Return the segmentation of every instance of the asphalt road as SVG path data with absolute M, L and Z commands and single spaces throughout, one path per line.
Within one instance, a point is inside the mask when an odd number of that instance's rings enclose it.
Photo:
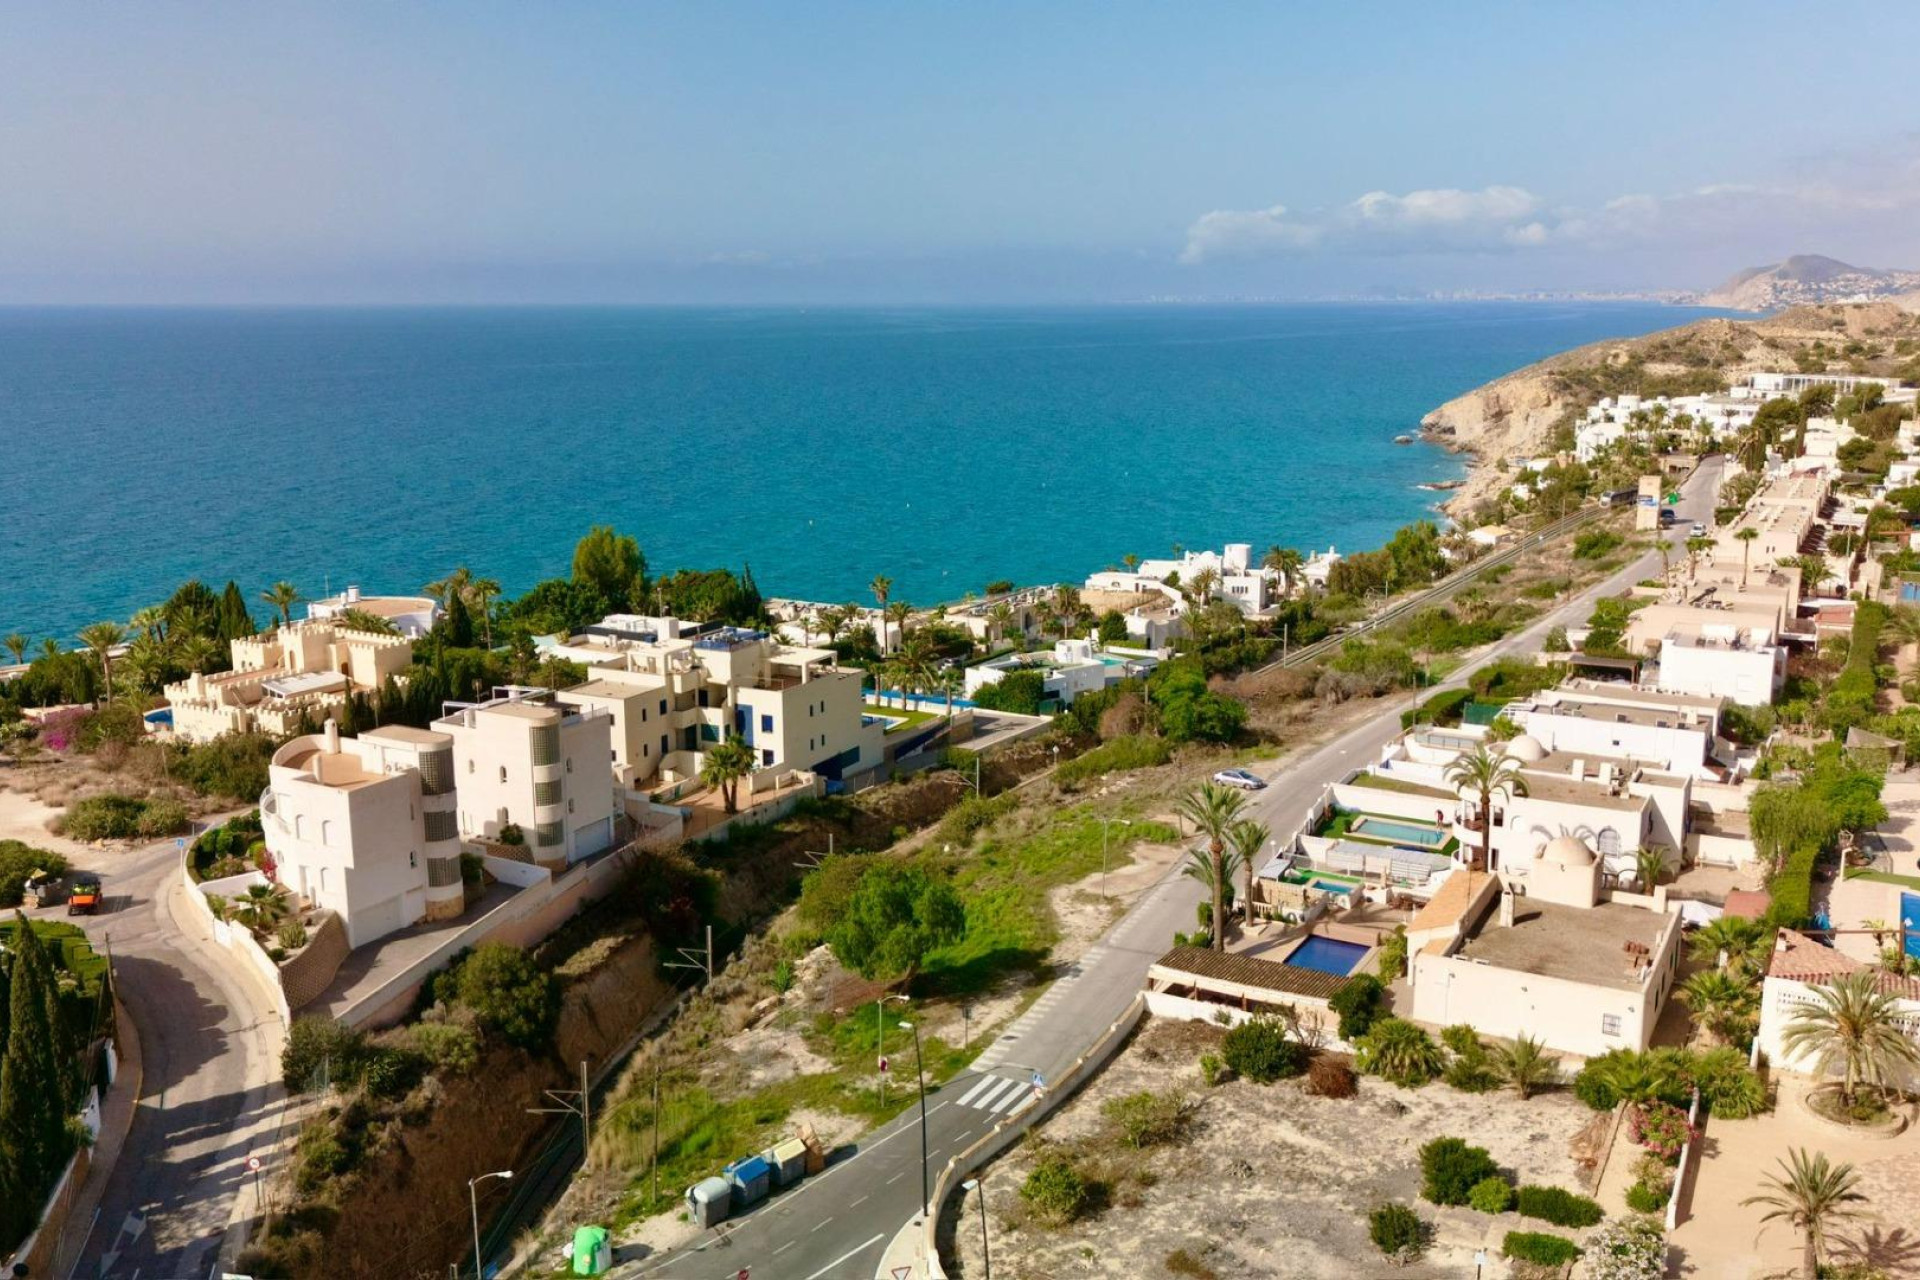
M 927 1096 L 929 1177 L 1005 1115 L 1027 1105 L 1033 1072 L 1052 1080 L 1092 1045 L 1142 988 L 1147 968 L 1169 949 L 1174 932 L 1192 928 L 1202 889 L 1175 867 L 975 1061 L 974 1068 Z M 815 1178 L 731 1220 L 724 1246 L 710 1236 L 696 1247 L 615 1270 L 617 1275 L 731 1280 L 745 1270 L 752 1280 L 870 1280 L 888 1243 L 921 1210 L 919 1116 L 916 1107 L 877 1131 L 852 1154 Z M 1400 733 L 1399 714 L 1416 697 L 1410 693 L 1384 703 L 1378 714 L 1303 757 L 1287 762 L 1266 788 L 1249 796 L 1248 812 L 1283 838 L 1300 826 L 1326 786 L 1373 758 Z M 1504 639 L 1455 672 L 1441 687 L 1463 684 L 1475 670 L 1504 656 L 1537 651 L 1551 627 L 1581 625 L 1597 597 L 1618 592 L 1658 571 L 1659 553 L 1650 552 L 1546 614 L 1525 630 Z M 1709 522 L 1722 462 L 1716 457 L 1703 464 L 1683 490 L 1676 526 L 1664 536 L 1683 545 L 1690 520 Z
M 276 1074 L 277 1015 L 221 965 L 196 933 L 198 920 L 172 899 L 185 891 L 178 883 L 179 851 L 171 840 L 129 853 L 94 855 L 77 860 L 102 874 L 107 899 L 101 915 L 75 918 L 101 948 L 110 947 L 122 1005 L 136 1026 L 142 1061 L 142 1092 L 127 1140 L 109 1177 L 79 1258 L 63 1274 L 90 1280 L 204 1280 L 214 1271 L 236 1196 L 247 1180 L 248 1130 L 274 1119 L 267 1084 Z M 65 920 L 64 907 L 50 912 Z

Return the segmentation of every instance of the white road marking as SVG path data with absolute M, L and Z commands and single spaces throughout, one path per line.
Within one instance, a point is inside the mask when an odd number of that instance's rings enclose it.
M 962 1106 L 968 1106 L 972 1105 L 976 1097 L 992 1087 L 997 1078 L 989 1075 L 982 1077 L 969 1092 L 959 1099 L 958 1104 Z
M 836 1267 L 863 1252 L 876 1243 L 884 1239 L 884 1233 L 876 1233 L 870 1239 L 808 1276 L 805 1280 L 818 1280 L 833 1271 Z
M 817 1231 L 830 1223 L 834 1219 L 830 1216 L 823 1219 L 810 1228 L 810 1233 Z
M 1021 1085 L 1017 1081 L 1015 1090 L 1007 1094 L 991 1109 L 993 1113 L 997 1114 L 1005 1110 L 1020 1098 L 1023 1093 L 1031 1093 L 1031 1087 Z
M 791 1248 L 796 1241 L 788 1241 L 787 1243 L 780 1246 L 772 1251 L 770 1256 L 777 1256 L 786 1249 Z
M 995 1077 L 994 1087 L 986 1092 L 974 1105 L 981 1110 L 990 1110 L 994 1101 L 1008 1089 L 1018 1087 L 1018 1082 L 999 1077 Z
M 891 1178 L 887 1179 L 885 1185 L 890 1185 L 906 1175 L 903 1173 L 897 1173 Z

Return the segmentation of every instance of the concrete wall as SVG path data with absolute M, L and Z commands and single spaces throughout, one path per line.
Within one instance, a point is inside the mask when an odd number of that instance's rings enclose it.
M 215 943 L 234 958 L 234 968 L 247 977 L 274 1008 L 284 1024 L 291 1021 L 291 1011 L 278 969 L 246 928 L 220 920 L 214 915 L 205 895 L 210 892 L 229 897 L 237 887 L 243 893 L 245 884 L 265 884 L 266 878 L 255 872 L 198 885 L 193 881 L 189 868 L 190 850 L 183 854 L 179 872 L 190 908 L 202 921 L 212 935 Z
M 336 915 L 327 912 L 310 932 L 307 946 L 279 967 L 280 982 L 290 1011 L 296 1011 L 317 998 L 329 987 L 351 948 L 345 927 Z
M 1343 783 L 1333 786 L 1332 799 L 1337 808 L 1403 818 L 1429 824 L 1435 823 L 1437 814 L 1445 815 L 1441 825 L 1450 825 L 1458 807 L 1458 800 L 1416 795 Z
M 1777 1069 L 1812 1075 L 1815 1068 L 1810 1054 L 1789 1054 L 1782 1046 L 1783 1035 L 1799 1009 L 1818 1002 L 1813 985 L 1800 981 L 1769 977 L 1764 980 L 1761 1011 L 1756 1046 Z M 1920 1068 L 1894 1065 L 1890 1083 L 1907 1090 L 1920 1089 Z M 1908 1037 L 1920 1042 L 1920 1001 L 1901 1000 Z M 1840 1074 L 1837 1068 L 1829 1074 L 1835 1079 Z

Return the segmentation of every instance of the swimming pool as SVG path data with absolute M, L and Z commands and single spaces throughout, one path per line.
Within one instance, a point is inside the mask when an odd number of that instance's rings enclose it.
M 1284 964 L 1339 976 L 1349 976 L 1370 949 L 1364 945 L 1316 935 L 1309 936 L 1284 959 Z
M 1903 924 L 1908 930 L 1920 930 L 1920 894 L 1902 891 L 1900 903 L 1900 913 Z M 1907 932 L 1905 936 L 1905 953 L 1910 956 L 1920 958 L 1920 932 Z
M 1348 829 L 1351 834 L 1408 844 L 1416 847 L 1431 849 L 1443 845 L 1449 837 L 1446 832 L 1436 827 L 1366 815 L 1355 819 Z

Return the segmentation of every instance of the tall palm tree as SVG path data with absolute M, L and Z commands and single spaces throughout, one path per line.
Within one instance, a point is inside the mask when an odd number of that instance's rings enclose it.
M 1682 984 L 1679 993 L 1690 1009 L 1696 1021 L 1721 1043 L 1733 1044 L 1749 1030 L 1759 1005 L 1759 990 L 1751 977 L 1714 969 L 1695 973 Z
M 1175 806 L 1177 814 L 1194 824 L 1197 832 L 1207 838 L 1207 879 L 1212 891 L 1212 947 L 1224 951 L 1225 913 L 1225 893 L 1232 880 L 1227 865 L 1228 839 L 1244 810 L 1245 798 L 1243 793 L 1208 781 L 1180 799 Z
M 874 576 L 868 587 L 876 601 L 876 607 L 884 621 L 886 608 L 891 595 L 893 583 L 888 576 L 882 574 Z M 880 634 L 880 651 L 885 652 L 887 648 L 884 622 Z
M 700 773 L 701 782 L 721 791 L 726 814 L 737 813 L 737 788 L 740 781 L 752 773 L 754 765 L 754 752 L 736 735 L 729 735 L 727 739 L 704 753 Z
M 1015 610 L 1009 602 L 1003 600 L 996 603 L 988 610 L 987 617 L 993 628 L 995 642 L 1003 641 L 1012 627 L 1016 618 Z
M 1128 553 L 1122 557 L 1122 561 L 1130 574 L 1136 572 L 1142 559 L 1136 554 L 1132 553 Z
M 166 625 L 167 617 L 164 609 L 157 605 L 149 605 L 136 611 L 129 619 L 128 628 L 132 634 L 152 637 L 157 640 L 165 640 L 167 629 Z
M 113 696 L 112 677 L 112 651 L 126 640 L 126 630 L 119 625 L 111 622 L 99 622 L 82 629 L 77 637 L 101 664 L 104 684 L 105 701 L 111 701 Z
M 282 628 L 290 626 L 290 608 L 306 599 L 290 581 L 282 580 L 276 582 L 260 596 L 263 601 L 280 612 Z
M 7 635 L 0 642 L 7 650 L 11 652 L 15 663 L 19 664 L 25 662 L 25 654 L 31 639 L 23 633 L 15 632 Z
M 1920 1046 L 1906 1033 L 1902 1008 L 1896 997 L 1880 988 L 1877 974 L 1871 970 L 1859 970 L 1812 988 L 1813 1001 L 1799 1007 L 1781 1035 L 1781 1048 L 1788 1055 L 1810 1054 L 1817 1072 L 1826 1075 L 1837 1062 L 1842 1068 L 1842 1100 L 1851 1107 L 1861 1083 L 1882 1089 L 1898 1067 L 1920 1067 Z
M 1253 819 L 1241 819 L 1228 831 L 1233 853 L 1240 863 L 1243 880 L 1242 912 L 1244 921 L 1250 926 L 1253 920 L 1254 882 L 1259 857 L 1270 837 L 1270 827 Z
M 497 580 L 490 578 L 473 578 L 469 584 L 468 588 L 481 619 L 485 644 L 490 652 L 493 648 L 490 607 L 491 601 L 501 593 L 502 588 Z
M 1780 1173 L 1767 1176 L 1765 1184 L 1770 1190 L 1742 1200 L 1743 1206 L 1759 1205 L 1769 1208 L 1762 1221 L 1782 1220 L 1803 1234 L 1802 1275 L 1808 1280 L 1814 1280 L 1818 1275 L 1828 1227 L 1834 1222 L 1858 1216 L 1853 1206 L 1868 1199 L 1857 1188 L 1857 1178 L 1851 1163 L 1830 1165 L 1824 1153 L 1809 1154 L 1804 1148 L 1795 1148 L 1779 1163 Z
M 1528 795 L 1527 783 L 1521 773 L 1522 761 L 1501 749 L 1497 756 L 1483 742 L 1470 753 L 1463 753 L 1447 766 L 1444 776 L 1460 793 L 1471 796 L 1476 802 L 1482 829 L 1481 847 L 1477 858 L 1470 862 L 1469 872 L 1489 870 L 1491 854 L 1492 808 L 1496 800 Z
M 471 570 L 464 566 L 459 566 L 441 579 L 427 583 L 422 588 L 425 593 L 438 601 L 444 606 L 450 603 L 457 596 L 465 600 L 471 593 L 473 578 Z
M 1749 527 L 1738 530 L 1734 535 L 1735 539 L 1742 543 L 1743 553 L 1743 561 L 1741 583 L 1743 590 L 1747 585 L 1751 554 L 1751 544 L 1760 537 L 1759 529 Z
M 1224 902 L 1233 892 L 1233 882 L 1242 865 L 1240 852 L 1230 846 L 1217 858 L 1204 848 L 1188 850 L 1183 868 L 1184 874 L 1203 885 L 1213 906 L 1213 934 L 1210 945 L 1216 950 L 1224 950 L 1224 941 L 1221 931 L 1224 920 Z
M 897 630 L 898 636 L 896 646 L 904 646 L 907 638 L 907 624 L 913 613 L 913 606 L 905 600 L 891 600 L 882 610 L 882 614 L 886 632 L 890 637 Z

